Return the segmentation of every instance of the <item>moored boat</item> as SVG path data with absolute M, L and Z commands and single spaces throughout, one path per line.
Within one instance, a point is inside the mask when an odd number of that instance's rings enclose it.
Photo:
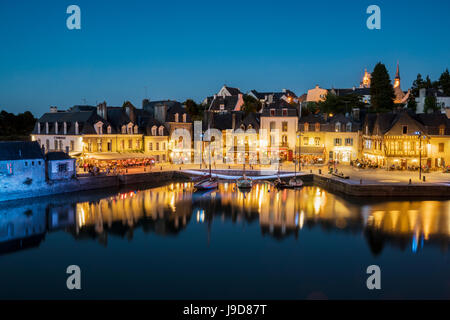
M 209 190 L 216 189 L 218 186 L 218 182 L 217 178 L 209 177 L 208 178 L 200 181 L 195 184 L 194 187 L 197 190 Z
M 237 179 L 236 182 L 237 187 L 241 189 L 251 189 L 253 184 L 253 180 L 249 178 L 244 174 L 241 178 Z

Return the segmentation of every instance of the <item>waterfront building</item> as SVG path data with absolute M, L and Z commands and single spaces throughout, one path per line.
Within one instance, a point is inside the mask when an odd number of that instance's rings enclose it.
M 48 180 L 66 180 L 74 178 L 76 175 L 76 159 L 71 157 L 65 152 L 49 152 L 45 155 L 46 165 L 46 175 Z
M 300 119 L 299 124 L 299 142 L 300 146 L 299 151 L 302 161 L 306 163 L 315 164 L 325 163 L 331 161 L 336 161 L 340 163 L 348 164 L 360 157 L 360 125 L 358 119 L 353 116 L 339 114 L 332 116 L 317 114 L 318 115 L 311 114 Z
M 144 148 L 145 154 L 155 159 L 156 163 L 163 162 L 167 162 L 169 158 L 169 134 L 168 130 L 162 123 L 155 119 L 149 120 L 146 130 L 146 135 L 144 135 Z
M 404 110 L 397 113 L 375 114 L 368 114 L 364 122 L 362 136 L 363 141 L 362 148 L 362 153 L 365 159 L 369 160 L 381 166 L 393 166 L 404 169 L 412 167 L 418 167 L 421 161 L 423 166 L 430 168 L 442 168 L 450 163 L 450 123 L 448 118 L 442 113 L 427 114 L 415 114 Z
M 186 111 L 176 111 L 179 106 L 163 110 L 159 104 L 152 104 L 150 109 L 148 100 L 144 100 L 142 109 L 137 108 L 129 102 L 125 102 L 122 107 L 107 106 L 106 102 L 101 103 L 97 106 L 75 106 L 65 111 L 60 111 L 55 107 L 51 107 L 49 113 L 45 113 L 37 122 L 31 136 L 32 140 L 38 142 L 46 152 L 62 151 L 73 156 L 104 161 L 111 161 L 138 158 L 148 158 L 154 156 L 155 162 L 163 162 L 168 161 L 169 130 L 174 131 L 177 126 L 171 123 L 176 123 L 176 119 L 186 122 L 187 118 Z M 166 117 L 162 123 L 156 120 L 154 111 L 162 113 Z
M 267 147 L 269 158 L 272 153 L 279 154 L 281 159 L 292 161 L 297 143 L 297 133 L 299 116 L 297 106 L 289 103 L 283 100 L 279 100 L 264 106 L 261 115 L 261 129 L 266 130 L 269 139 Z M 278 137 L 274 136 L 278 133 Z
M 38 143 L 36 142 L 0 142 L 0 192 L 3 191 L 17 190 L 18 192 L 29 185 L 42 183 L 46 181 L 45 172 L 45 164 L 44 155 Z

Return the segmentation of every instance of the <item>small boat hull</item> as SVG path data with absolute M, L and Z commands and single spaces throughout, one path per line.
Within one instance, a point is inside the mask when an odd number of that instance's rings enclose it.
M 217 189 L 218 187 L 218 182 L 217 180 L 205 179 L 207 180 L 203 180 L 195 184 L 194 187 L 197 190 L 208 190 Z
M 242 179 L 238 179 L 236 182 L 237 187 L 241 189 L 251 189 L 253 183 L 251 179 L 246 179 L 240 178 Z

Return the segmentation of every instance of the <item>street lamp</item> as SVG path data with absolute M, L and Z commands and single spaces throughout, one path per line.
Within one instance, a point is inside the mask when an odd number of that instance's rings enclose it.
M 300 131 L 297 132 L 298 151 L 298 155 L 295 156 L 295 168 L 298 160 L 299 168 L 299 173 L 301 170 L 301 163 L 300 161 L 301 157 L 300 153 L 301 149 L 301 137 L 302 135 Z
M 422 180 L 422 136 L 423 138 L 427 137 L 420 131 L 417 131 L 414 133 L 418 136 L 419 142 L 419 180 Z

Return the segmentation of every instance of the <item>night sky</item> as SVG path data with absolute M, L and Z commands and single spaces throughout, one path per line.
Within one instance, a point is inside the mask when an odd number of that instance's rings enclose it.
M 400 64 L 403 90 L 410 87 L 417 74 L 430 75 L 433 81 L 449 66 L 450 58 L 450 1 L 439 0 L 369 1 L 361 0 L 323 1 L 246 1 L 204 1 L 82 0 L 66 1 L 60 0 L 46 1 L 0 0 L 0 108 L 15 113 L 30 110 L 38 117 L 52 105 L 65 109 L 76 104 L 93 104 L 105 100 L 110 105 L 121 105 L 127 99 L 139 107 L 146 94 L 151 100 L 192 98 L 198 101 L 217 92 L 223 84 L 237 87 L 245 92 L 249 90 L 272 91 L 288 88 L 300 95 L 317 84 L 323 87 L 351 87 L 359 84 L 366 67 L 370 72 L 378 61 L 385 63 L 393 79 L 397 60 Z M 81 30 L 68 30 L 66 26 L 66 9 L 71 3 L 81 7 Z M 366 9 L 371 3 L 381 7 L 381 30 L 368 30 Z

